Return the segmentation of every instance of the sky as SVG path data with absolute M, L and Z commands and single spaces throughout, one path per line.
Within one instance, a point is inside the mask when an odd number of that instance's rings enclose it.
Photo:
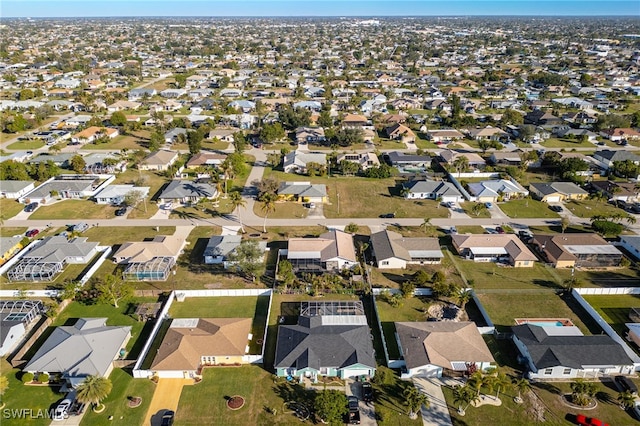
M 251 0 L 51 0 L 0 0 L 0 18 L 17 17 L 92 17 L 185 16 L 219 17 L 238 16 L 266 17 L 271 16 L 465 16 L 509 15 L 532 16 L 605 16 L 617 15 L 640 17 L 640 0 L 435 0 L 299 0 L 293 1 Z

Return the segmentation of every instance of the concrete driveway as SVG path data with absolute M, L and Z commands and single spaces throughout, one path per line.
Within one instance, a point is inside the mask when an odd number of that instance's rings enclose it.
M 366 426 L 373 426 L 377 425 L 374 406 L 372 403 L 365 403 L 362 399 L 362 382 L 357 382 L 351 379 L 347 379 L 346 384 L 346 392 L 347 396 L 352 395 L 357 397 L 359 401 L 359 407 L 361 419 L 361 425 Z
M 424 426 L 453 426 L 447 405 L 441 387 L 443 383 L 440 379 L 434 378 L 430 379 L 417 377 L 412 379 L 417 388 L 429 398 L 430 404 L 429 408 L 422 407 L 421 412 Z
M 164 379 L 160 378 L 157 384 L 143 425 L 147 426 L 151 425 L 156 426 L 160 425 L 161 419 L 165 411 L 169 410 L 177 412 L 178 405 L 182 389 L 184 385 L 193 385 L 194 379 Z

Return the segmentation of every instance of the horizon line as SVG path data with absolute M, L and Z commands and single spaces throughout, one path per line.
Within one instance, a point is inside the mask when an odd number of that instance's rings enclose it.
M 160 18 L 169 19 L 192 18 L 208 19 L 217 18 L 249 18 L 256 19 L 291 18 L 321 18 L 344 19 L 379 18 L 459 18 L 487 17 L 512 18 L 532 17 L 541 18 L 610 18 L 625 17 L 634 18 L 640 21 L 640 15 L 632 14 L 586 14 L 582 15 L 574 14 L 560 14 L 556 15 L 550 14 L 485 14 L 468 14 L 448 15 L 444 14 L 432 15 L 347 15 L 344 14 L 340 15 L 116 15 L 76 16 L 71 15 L 67 16 L 0 16 L 0 20 L 23 19 L 88 19 L 105 18 L 109 19 L 114 18 Z

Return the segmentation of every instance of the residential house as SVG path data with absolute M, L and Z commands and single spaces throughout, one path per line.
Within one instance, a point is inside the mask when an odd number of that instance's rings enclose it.
M 277 191 L 277 195 L 281 198 L 288 201 L 293 201 L 306 203 L 309 202 L 326 203 L 328 199 L 326 187 L 324 184 L 312 184 L 309 182 L 282 182 Z
M 529 190 L 532 195 L 543 202 L 554 203 L 570 200 L 581 200 L 588 197 L 588 192 L 572 182 L 554 182 L 550 183 L 530 183 Z
M 127 195 L 135 191 L 139 193 L 140 199 L 145 199 L 149 196 L 150 187 L 141 187 L 130 184 L 124 184 L 120 185 L 109 185 L 94 196 L 97 204 L 111 205 L 115 206 L 120 205 L 125 201 Z
M 128 242 L 123 243 L 113 256 L 115 262 L 126 266 L 123 276 L 124 279 L 135 281 L 164 281 L 168 278 L 169 274 L 186 243 L 185 238 L 180 236 L 169 236 L 157 235 L 151 241 Z
M 152 88 L 136 88 L 130 90 L 128 94 L 128 99 L 131 101 L 135 101 L 140 100 L 146 98 L 144 97 L 150 98 L 157 95 L 156 89 Z
M 385 132 L 388 138 L 394 140 L 400 140 L 403 142 L 407 142 L 411 143 L 415 142 L 416 136 L 414 132 L 411 129 L 404 125 L 399 123 L 393 125 L 385 128 Z
M 616 182 L 607 180 L 599 181 L 594 180 L 590 182 L 591 189 L 604 194 L 609 200 L 620 201 L 627 203 L 635 202 L 638 201 L 639 189 L 636 184 L 627 182 Z
M 71 136 L 71 143 L 78 143 L 82 144 L 94 142 L 96 140 L 102 137 L 106 137 L 112 139 L 119 135 L 119 130 L 115 128 L 108 128 L 93 126 L 91 126 Z
M 21 235 L 17 235 L 9 237 L 0 237 L 0 265 L 4 264 L 4 263 L 10 259 L 23 248 L 22 241 L 24 237 Z
M 178 203 L 183 204 L 196 203 L 202 199 L 215 199 L 218 195 L 217 188 L 213 185 L 206 183 L 201 183 L 185 180 L 172 180 L 160 194 L 158 197 L 159 203 Z
M 464 135 L 458 131 L 454 129 L 439 129 L 435 130 L 427 130 L 428 139 L 437 144 L 444 143 L 454 142 L 455 141 L 464 139 Z
M 611 129 L 607 129 L 600 132 L 600 135 L 614 142 L 621 143 L 640 139 L 640 133 L 634 129 L 630 128 L 615 128 Z
M 181 136 L 179 135 L 184 135 L 184 141 L 188 140 L 187 139 L 187 130 L 184 128 L 177 127 L 165 132 L 164 137 L 165 143 L 169 144 L 176 143 L 177 143 L 179 139 Z
M 309 143 L 318 144 L 323 142 L 326 140 L 324 130 L 322 127 L 298 127 L 295 131 L 295 139 L 298 144 L 305 144 Z
M 303 174 L 307 173 L 307 163 L 315 163 L 323 166 L 327 166 L 326 154 L 322 153 L 309 153 L 298 151 L 296 150 L 285 155 L 283 161 L 283 169 L 285 173 L 294 173 Z
M 596 233 L 565 233 L 558 235 L 534 235 L 531 244 L 541 255 L 545 262 L 552 264 L 555 268 L 572 268 L 576 267 L 593 268 L 597 268 L 619 266 L 624 255 L 615 246 L 610 244 Z
M 240 244 L 242 239 L 242 235 L 225 235 L 217 236 L 218 235 L 210 237 L 203 254 L 205 264 L 225 264 L 226 269 L 226 261 L 228 261 L 228 256 L 235 251 L 235 250 Z
M 522 187 L 517 181 L 513 180 L 499 179 L 501 180 L 489 180 L 468 184 L 468 189 L 471 194 L 475 196 L 478 202 L 490 202 L 507 201 L 516 198 L 522 198 L 529 195 L 529 191 Z
M 209 132 L 208 139 L 216 139 L 223 142 L 232 143 L 234 142 L 234 134 L 239 130 L 235 129 L 214 129 Z
M 229 103 L 230 108 L 231 107 L 240 110 L 244 113 L 248 113 L 253 110 L 254 110 L 256 106 L 255 102 L 250 101 L 246 100 L 235 100 Z
M 441 322 L 395 322 L 397 339 L 407 373 L 403 374 L 403 378 L 419 376 L 432 378 L 446 376 L 460 376 L 472 370 L 485 371 L 496 364 L 493 356 L 474 322 L 461 322 L 443 321 Z
M 633 256 L 636 260 L 640 260 L 640 236 L 636 235 L 620 235 L 618 245 L 622 247 Z
M 226 160 L 227 156 L 226 154 L 204 151 L 198 153 L 193 155 L 186 164 L 186 168 L 191 169 L 195 169 L 202 166 L 214 166 L 219 167 Z
M 44 204 L 50 200 L 55 198 L 64 199 L 76 199 L 93 197 L 97 193 L 112 182 L 116 177 L 111 175 L 106 179 L 97 175 L 74 175 L 66 174 L 53 177 L 43 183 L 30 192 L 23 195 L 18 201 L 27 204 L 34 201 Z
M 159 151 L 150 153 L 146 158 L 142 160 L 138 166 L 139 170 L 152 171 L 163 171 L 167 170 L 178 160 L 179 154 L 178 152 L 165 150 L 161 150 Z
M 385 230 L 371 234 L 370 240 L 374 258 L 379 269 L 404 269 L 409 264 L 440 264 L 444 256 L 440 248 L 439 240 L 436 238 L 412 238 L 404 237 L 400 234 L 392 231 Z
M 21 340 L 25 337 L 32 326 L 39 320 L 41 316 L 46 310 L 42 302 L 38 300 L 0 300 L 0 356 L 4 357 L 12 352 Z
M 35 181 L 23 181 L 1 180 L 0 183 L 0 197 L 10 199 L 18 199 L 27 193 L 35 189 Z
M 405 199 L 426 199 L 439 200 L 443 202 L 451 202 L 455 203 L 463 200 L 463 196 L 460 192 L 452 183 L 443 181 L 421 180 L 414 180 L 402 184 Z
M 477 141 L 484 140 L 500 141 L 508 139 L 508 134 L 501 129 L 490 126 L 483 128 L 477 128 L 468 130 L 469 137 Z
M 276 346 L 274 365 L 277 376 L 295 378 L 302 382 L 305 377 L 315 382 L 322 376 L 338 377 L 342 379 L 365 376 L 374 377 L 376 369 L 376 364 L 370 330 L 362 303 L 358 301 L 301 301 L 300 314 L 296 325 L 279 325 Z
M 470 152 L 459 152 L 448 149 L 442 150 L 439 154 L 439 156 L 443 161 L 449 165 L 453 165 L 458 158 L 463 157 L 467 157 L 467 163 L 470 168 L 474 170 L 479 170 L 483 169 L 486 165 L 486 161 L 482 157 L 476 153 Z
M 365 152 L 363 153 L 346 153 L 338 154 L 336 158 L 336 163 L 340 165 L 342 161 L 352 162 L 358 164 L 361 170 L 366 170 L 372 167 L 376 167 L 380 166 L 379 160 L 376 154 L 371 152 Z
M 476 262 L 494 262 L 505 263 L 515 267 L 533 267 L 537 258 L 517 236 L 513 234 L 465 234 L 465 235 L 452 235 L 452 243 L 458 254 L 467 259 Z
M 159 378 L 176 378 L 195 377 L 201 374 L 202 367 L 217 365 L 236 365 L 247 363 L 246 355 L 249 351 L 249 342 L 253 337 L 251 332 L 252 318 L 174 318 L 171 322 L 154 358 L 150 368 Z
M 495 165 L 499 165 L 500 164 L 510 166 L 518 166 L 523 162 L 520 156 L 521 152 L 519 151 L 511 151 L 507 152 L 497 151 L 493 151 L 489 159 L 489 162 Z
M 317 238 L 292 238 L 288 240 L 287 249 L 281 253 L 285 256 L 288 261 L 292 263 L 293 267 L 296 272 L 320 272 L 333 271 L 337 272 L 346 269 L 352 269 L 358 262 L 354 247 L 352 235 L 336 229 L 333 229 L 322 234 Z
M 125 110 L 136 110 L 142 106 L 142 104 L 138 102 L 132 101 L 123 100 L 119 100 L 106 107 L 108 112 L 113 112 Z
M 59 235 L 47 237 L 34 244 L 32 248 L 21 257 L 18 263 L 11 267 L 7 273 L 8 281 L 30 282 L 53 281 L 67 264 L 87 264 L 97 254 L 98 242 L 87 242 L 87 237 L 76 237 L 69 240 L 64 236 Z
M 344 127 L 362 127 L 370 125 L 368 118 L 363 115 L 351 114 L 347 114 L 344 118 L 342 123 Z
M 609 336 L 604 334 L 584 336 L 576 326 L 553 327 L 524 324 L 512 327 L 514 343 L 525 361 L 528 369 L 527 378 L 537 380 L 554 379 L 597 378 L 603 376 L 612 376 L 616 374 L 634 374 L 634 364 L 621 345 L 616 342 Z
M 60 374 L 70 387 L 75 387 L 84 381 L 87 376 L 93 376 L 108 377 L 114 367 L 113 362 L 121 356 L 121 352 L 126 346 L 128 341 L 131 337 L 131 326 L 106 326 L 107 318 L 79 318 L 74 325 L 56 327 L 27 364 L 23 367 L 23 371 L 35 373 Z
M 598 150 L 593 154 L 593 158 L 597 164 L 605 170 L 610 170 L 613 166 L 615 162 L 626 161 L 631 161 L 636 165 L 640 165 L 640 156 L 639 156 L 633 152 L 624 150 Z
M 85 164 L 85 172 L 92 174 L 112 174 L 126 171 L 128 161 L 127 159 L 113 153 L 94 152 L 83 157 Z
M 562 118 L 556 116 L 548 112 L 546 112 L 540 109 L 537 109 L 530 112 L 524 116 L 524 124 L 542 125 L 546 125 L 550 126 L 563 124 Z
M 158 94 L 161 96 L 167 98 L 178 98 L 183 96 L 187 94 L 187 92 L 185 89 L 169 88 L 164 90 L 163 90 Z
M 419 167 L 426 168 L 430 167 L 432 160 L 431 156 L 425 155 L 421 155 L 407 154 L 403 152 L 396 151 L 392 151 L 383 155 L 383 157 L 390 165 L 398 167 Z

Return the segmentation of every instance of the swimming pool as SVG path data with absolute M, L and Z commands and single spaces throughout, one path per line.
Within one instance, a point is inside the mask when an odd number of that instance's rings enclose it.
M 516 324 L 520 325 L 525 324 L 529 324 L 537 326 L 546 327 L 559 327 L 572 326 L 574 325 L 571 320 L 564 318 L 520 318 L 515 320 Z
M 563 322 L 559 321 L 526 321 L 522 324 L 527 324 L 545 327 L 551 326 L 560 327 L 564 326 Z

